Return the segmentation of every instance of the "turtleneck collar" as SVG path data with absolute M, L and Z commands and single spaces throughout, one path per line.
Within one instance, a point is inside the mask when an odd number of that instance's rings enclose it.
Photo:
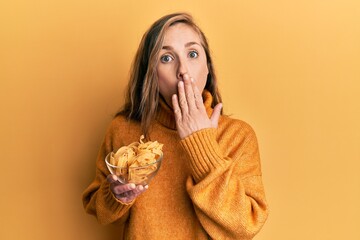
M 159 100 L 158 112 L 157 113 L 156 120 L 161 124 L 168 128 L 172 129 L 176 130 L 176 126 L 175 119 L 173 111 L 161 96 Z M 208 90 L 204 90 L 202 94 L 203 99 L 205 108 L 208 115 L 210 117 L 213 111 L 212 107 L 211 107 L 213 99 L 211 94 Z

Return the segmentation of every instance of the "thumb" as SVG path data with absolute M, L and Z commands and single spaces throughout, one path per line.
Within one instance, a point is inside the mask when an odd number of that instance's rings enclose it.
M 210 118 L 212 125 L 212 127 L 216 128 L 218 127 L 218 123 L 220 115 L 221 115 L 222 103 L 218 103 L 220 104 L 217 104 L 214 108 L 213 112 Z
M 116 175 L 110 174 L 107 176 L 107 180 L 109 183 L 113 183 L 117 181 L 118 179 Z

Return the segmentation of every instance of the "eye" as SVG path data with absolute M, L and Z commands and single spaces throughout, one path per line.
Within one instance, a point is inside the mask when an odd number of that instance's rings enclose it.
M 166 63 L 171 62 L 173 59 L 173 57 L 169 55 L 164 55 L 160 58 L 161 62 Z
M 197 58 L 198 56 L 198 52 L 196 51 L 193 51 L 189 52 L 189 57 L 192 58 Z

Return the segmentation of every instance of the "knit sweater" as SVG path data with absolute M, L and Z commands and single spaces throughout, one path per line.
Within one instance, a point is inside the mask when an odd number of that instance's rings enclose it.
M 121 233 L 118 239 L 145 239 L 149 240 L 168 239 L 198 240 L 207 239 L 228 239 L 245 240 L 252 239 L 266 221 L 268 210 L 262 182 L 260 161 L 257 141 L 254 131 L 247 123 L 222 115 L 219 120 L 218 128 L 202 129 L 181 140 L 178 135 L 172 110 L 161 101 L 156 120 L 152 126 L 150 134 L 151 140 L 156 140 L 164 144 L 163 150 L 164 156 L 160 169 L 149 185 L 149 189 L 143 193 L 130 203 L 126 204 L 116 199 L 110 190 L 106 177 L 109 173 L 105 164 L 104 159 L 108 153 L 138 140 L 142 133 L 139 123 L 127 120 L 123 115 L 114 118 L 107 131 L 96 162 L 96 177 L 83 194 L 83 202 L 86 212 L 95 216 L 101 224 L 116 223 Z M 203 95 L 206 108 L 209 116 L 212 112 L 211 104 L 212 100 L 211 94 L 205 91 Z

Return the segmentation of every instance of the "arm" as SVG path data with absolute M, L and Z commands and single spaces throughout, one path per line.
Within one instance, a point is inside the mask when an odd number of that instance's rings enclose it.
M 256 136 L 250 126 L 240 121 L 233 121 L 218 125 L 221 104 L 216 105 L 211 113 L 207 113 L 200 93 L 197 87 L 186 73 L 178 85 L 178 95 L 172 96 L 172 101 L 178 133 L 181 139 L 181 144 L 189 156 L 189 165 L 192 173 L 187 182 L 187 190 L 192 201 L 199 220 L 206 231 L 214 239 L 251 239 L 261 228 L 267 218 L 268 212 L 261 177 L 260 160 Z M 211 114 L 210 119 L 207 114 Z
M 256 233 L 260 230 L 266 219 L 268 214 L 264 191 L 261 178 L 261 174 L 259 154 L 257 142 L 255 135 L 251 127 L 244 137 L 234 135 L 239 132 L 233 131 L 233 136 L 227 136 L 220 146 L 217 140 L 216 129 L 208 128 L 194 133 L 181 141 L 183 147 L 189 156 L 189 165 L 191 166 L 192 176 L 188 178 L 187 185 L 187 190 L 193 202 L 197 216 L 204 228 L 213 239 L 252 239 Z
M 86 212 L 90 214 L 94 215 L 101 224 L 107 224 L 115 222 L 124 223 L 127 219 L 129 214 L 129 210 L 133 202 L 128 203 L 124 203 L 116 198 L 110 188 L 111 184 L 107 181 L 107 177 L 109 173 L 104 160 L 107 153 L 111 152 L 113 150 L 112 141 L 112 128 L 110 127 L 107 133 L 104 141 L 100 149 L 96 163 L 96 175 L 94 180 L 84 192 L 82 198 L 84 207 Z

